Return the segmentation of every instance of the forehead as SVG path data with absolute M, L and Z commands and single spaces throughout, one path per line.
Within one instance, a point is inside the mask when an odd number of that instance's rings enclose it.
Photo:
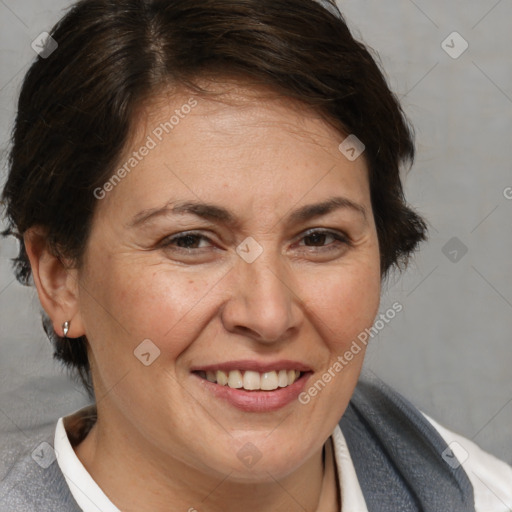
M 289 202 L 297 203 L 302 196 L 308 195 L 310 200 L 322 199 L 334 189 L 356 201 L 365 202 L 369 198 L 367 168 L 363 153 L 356 161 L 349 161 L 337 148 L 346 136 L 323 119 L 320 114 L 302 104 L 283 97 L 267 89 L 233 83 L 208 86 L 217 96 L 197 95 L 189 91 L 165 91 L 145 102 L 137 112 L 126 148 L 117 164 L 116 169 L 125 168 L 123 180 L 110 195 L 109 202 L 117 202 L 114 197 L 146 209 L 173 199 L 195 199 L 202 198 L 232 204 L 243 201 L 261 212 L 275 207 L 277 201 L 284 205 Z
M 133 143 L 136 137 L 143 137 L 160 124 L 172 121 L 174 131 L 185 117 L 192 119 L 187 124 L 194 123 L 195 128 L 207 133 L 213 130 L 220 138 L 226 130 L 231 130 L 231 135 L 237 135 L 247 128 L 254 130 L 266 130 L 271 127 L 302 137 L 309 137 L 312 142 L 319 144 L 326 138 L 342 139 L 345 135 L 329 124 L 322 117 L 319 111 L 304 103 L 282 95 L 266 86 L 231 80 L 220 82 L 202 81 L 201 85 L 207 90 L 206 94 L 198 94 L 194 91 L 166 89 L 142 102 L 137 110 L 131 132 Z M 197 107 L 190 109 L 186 106 L 191 101 L 197 102 Z

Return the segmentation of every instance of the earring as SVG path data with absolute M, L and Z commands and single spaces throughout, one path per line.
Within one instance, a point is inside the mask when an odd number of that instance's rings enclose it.
M 69 331 L 70 322 L 69 321 L 65 321 L 62 326 L 63 330 L 64 337 L 67 338 L 67 334 Z

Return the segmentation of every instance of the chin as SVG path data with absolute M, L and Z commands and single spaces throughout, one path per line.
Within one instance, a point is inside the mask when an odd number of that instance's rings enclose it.
M 273 442 L 269 442 L 269 433 L 264 431 L 260 436 L 252 434 L 248 436 L 252 441 L 232 440 L 231 445 L 225 450 L 219 451 L 217 460 L 211 462 L 211 466 L 217 471 L 229 475 L 230 480 L 242 483 L 255 483 L 273 482 L 277 479 L 284 478 L 295 471 L 311 457 L 311 450 L 306 451 L 306 447 L 303 439 L 298 439 L 296 443 L 291 444 L 288 437 L 287 443 L 277 435 Z

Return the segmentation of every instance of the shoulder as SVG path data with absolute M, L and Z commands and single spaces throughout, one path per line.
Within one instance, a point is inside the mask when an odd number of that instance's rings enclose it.
M 507 512 L 512 510 L 512 467 L 503 461 L 482 449 L 474 442 L 446 428 L 422 412 L 425 417 L 439 433 L 451 449 L 452 458 L 444 456 L 448 463 L 456 466 L 461 465 L 464 469 L 474 488 L 475 505 L 476 511 L 490 512 L 501 511 Z
M 448 498 L 452 510 L 475 510 L 479 512 L 493 512 L 508 511 L 512 509 L 512 475 L 510 466 L 482 450 L 475 443 L 446 429 L 425 415 L 397 391 L 379 379 L 366 377 L 358 382 L 346 411 L 340 421 L 340 426 L 346 438 L 348 447 L 351 452 L 360 483 L 366 487 L 377 508 L 382 501 L 388 499 L 388 494 L 399 496 L 410 493 L 423 503 L 433 505 L 434 510 L 446 507 Z M 387 482 L 387 492 L 373 493 L 373 486 L 382 484 L 383 480 Z
M 9 437 L 2 445 L 1 452 L 3 465 L 0 486 L 0 512 L 29 512 L 36 511 L 68 512 L 80 510 L 70 495 L 68 486 L 56 460 L 57 455 L 53 447 L 55 425 L 47 425 L 30 434 L 21 434 Z

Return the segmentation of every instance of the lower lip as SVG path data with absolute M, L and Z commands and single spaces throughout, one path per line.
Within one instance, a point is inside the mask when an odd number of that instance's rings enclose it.
M 200 382 L 208 392 L 219 398 L 224 400 L 233 406 L 245 412 L 269 412 L 277 410 L 286 406 L 298 398 L 311 374 L 311 372 L 305 372 L 299 379 L 289 386 L 271 391 L 248 391 L 241 389 L 231 388 L 228 386 L 222 386 L 202 378 L 195 374 L 193 374 Z

